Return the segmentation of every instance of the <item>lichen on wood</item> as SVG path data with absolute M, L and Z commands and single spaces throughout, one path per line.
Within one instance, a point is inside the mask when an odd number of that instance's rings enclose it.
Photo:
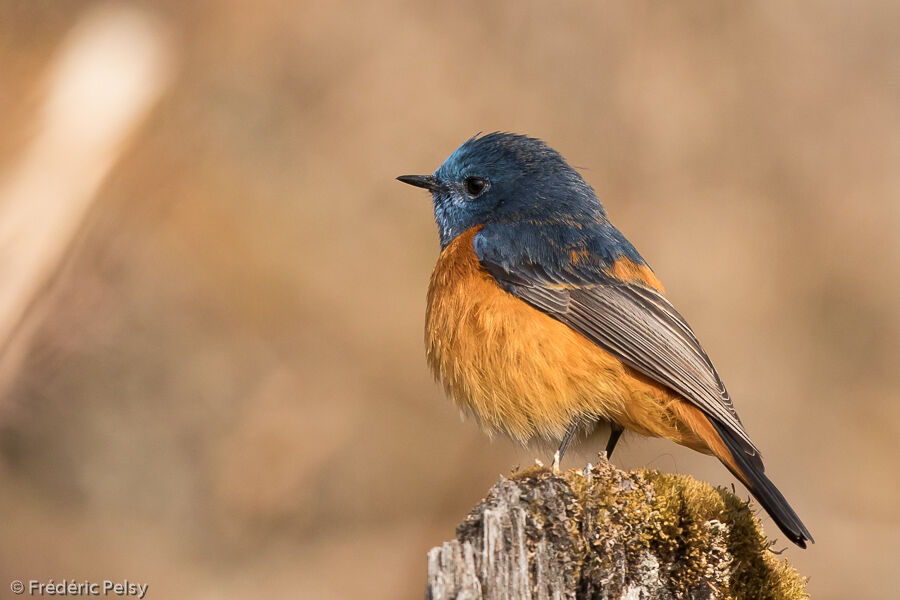
M 619 471 L 604 459 L 598 465 L 559 474 L 538 466 L 501 479 L 458 527 L 455 539 L 429 551 L 427 600 L 574 599 L 795 599 L 806 598 L 804 579 L 773 551 L 748 503 L 726 490 L 680 475 L 664 474 L 650 470 Z

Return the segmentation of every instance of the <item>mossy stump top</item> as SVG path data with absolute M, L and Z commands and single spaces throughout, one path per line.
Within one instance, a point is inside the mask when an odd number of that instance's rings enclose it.
M 537 466 L 500 479 L 457 529 L 456 539 L 429 551 L 427 600 L 572 599 L 806 599 L 804 578 L 775 554 L 749 504 L 725 489 L 717 488 L 684 475 L 664 474 L 650 470 L 619 471 L 604 459 L 597 465 L 558 474 Z

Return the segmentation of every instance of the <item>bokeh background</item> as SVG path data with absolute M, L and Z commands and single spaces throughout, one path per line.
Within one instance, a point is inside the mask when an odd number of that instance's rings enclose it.
M 453 536 L 455 526 L 501 474 L 545 454 L 482 435 L 444 399 L 422 359 L 424 295 L 438 248 L 428 197 L 393 180 L 398 174 L 430 172 L 462 141 L 479 131 L 509 130 L 542 137 L 580 168 L 620 227 L 650 261 L 720 369 L 748 429 L 765 453 L 769 472 L 818 540 L 806 552 L 782 543 L 817 599 L 894 597 L 900 587 L 900 469 L 900 4 L 893 2 L 460 2 L 119 2 L 0 0 L 0 445 L 0 597 L 11 597 L 9 579 L 123 579 L 150 584 L 149 598 L 421 598 L 427 549 Z M 732 480 L 715 461 L 664 442 L 625 436 L 615 463 L 684 472 L 725 486 Z M 600 443 L 570 453 L 568 467 L 591 461 Z

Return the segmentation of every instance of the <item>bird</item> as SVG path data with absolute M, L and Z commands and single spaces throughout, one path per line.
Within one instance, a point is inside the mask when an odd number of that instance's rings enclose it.
M 498 132 L 473 136 L 456 149 L 431 175 L 401 175 L 398 181 L 431 191 L 441 249 L 427 291 L 425 335 L 427 363 L 454 402 L 489 434 L 500 433 L 525 443 L 533 438 L 558 441 L 555 466 L 579 430 L 590 430 L 606 423 L 611 429 L 605 453 L 610 458 L 623 430 L 668 440 L 717 458 L 749 490 L 788 539 L 803 548 L 814 540 L 792 507 L 766 475 L 760 451 L 749 436 L 720 377 L 690 326 L 666 297 L 664 287 L 643 257 L 613 224 L 592 186 L 555 150 L 537 138 L 512 133 Z

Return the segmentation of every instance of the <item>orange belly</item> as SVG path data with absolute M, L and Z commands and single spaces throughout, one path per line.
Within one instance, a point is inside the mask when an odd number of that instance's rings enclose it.
M 699 451 L 710 452 L 690 420 L 696 410 L 676 394 L 625 365 L 619 359 L 570 328 L 501 289 L 479 263 L 472 244 L 477 227 L 459 236 L 444 249 L 432 274 L 426 311 L 426 350 L 429 366 L 458 406 L 476 419 L 490 433 L 504 433 L 524 442 L 533 437 L 560 439 L 573 421 L 588 424 L 607 419 L 643 435 L 665 437 Z

